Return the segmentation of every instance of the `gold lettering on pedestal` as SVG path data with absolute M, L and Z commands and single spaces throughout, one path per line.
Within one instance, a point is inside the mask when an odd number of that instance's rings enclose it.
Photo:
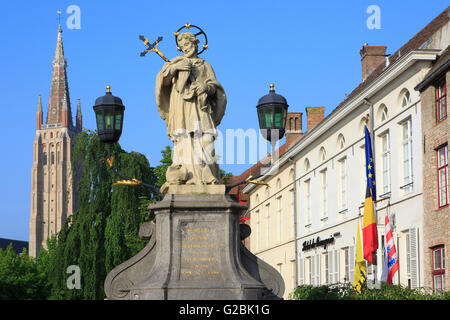
M 184 224 L 181 224 L 181 250 L 180 273 L 180 280 L 220 280 L 219 261 L 219 256 L 217 251 L 218 247 L 213 230 L 207 226 L 198 226 L 199 222 L 195 222 L 196 227 L 192 227 L 193 222 L 188 222 Z M 212 221 L 209 223 L 216 223 Z

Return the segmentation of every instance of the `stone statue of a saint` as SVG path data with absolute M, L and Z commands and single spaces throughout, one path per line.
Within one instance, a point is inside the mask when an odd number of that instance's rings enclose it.
M 219 168 L 215 157 L 214 142 L 217 135 L 216 127 L 220 124 L 226 108 L 226 96 L 221 84 L 217 81 L 211 65 L 203 59 L 198 57 L 198 46 L 199 40 L 191 33 L 187 32 L 179 35 L 177 40 L 179 48 L 185 55 L 179 56 L 164 64 L 156 79 L 155 91 L 157 107 L 160 115 L 167 125 L 167 133 L 170 140 L 174 143 L 172 159 L 174 163 L 168 168 L 166 176 L 167 182 L 161 187 L 161 192 L 168 193 L 171 185 L 215 185 L 222 184 L 219 174 Z

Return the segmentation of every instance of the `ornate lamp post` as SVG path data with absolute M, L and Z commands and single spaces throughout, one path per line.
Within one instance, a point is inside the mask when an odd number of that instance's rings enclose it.
M 270 84 L 270 89 L 269 93 L 258 100 L 257 109 L 260 131 L 263 137 L 267 140 L 271 142 L 272 152 L 272 165 L 275 159 L 274 154 L 275 144 L 284 136 L 286 124 L 288 105 L 286 99 L 281 95 L 275 93 L 274 84 Z
M 125 107 L 119 97 L 113 96 L 109 89 L 111 88 L 109 85 L 106 87 L 107 91 L 105 95 L 96 99 L 95 104 L 93 108 L 95 112 L 98 132 L 98 136 L 103 143 L 107 143 L 109 146 L 119 140 L 122 132 L 124 111 Z
M 124 114 L 125 107 L 122 102 L 121 98 L 112 95 L 110 91 L 111 88 L 108 84 L 106 94 L 96 99 L 95 104 L 93 107 L 96 117 L 97 129 L 97 133 L 101 142 L 108 144 L 108 159 L 104 159 L 108 164 L 113 173 L 122 179 L 121 181 L 117 181 L 114 185 L 141 185 L 150 188 L 159 194 L 159 190 L 153 186 L 145 183 L 135 178 L 129 178 L 119 173 L 116 168 L 114 168 L 113 163 L 114 157 L 111 156 L 111 148 L 112 144 L 118 142 L 122 133 Z

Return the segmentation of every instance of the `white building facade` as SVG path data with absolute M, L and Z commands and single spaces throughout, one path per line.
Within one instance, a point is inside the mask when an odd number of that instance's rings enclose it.
M 413 89 L 425 76 L 440 53 L 448 46 L 450 37 L 448 20 L 436 26 L 428 44 L 401 53 L 397 52 L 384 62 L 342 103 L 320 123 L 308 131 L 279 158 L 273 169 L 260 179 L 266 182 L 269 186 L 249 184 L 242 190 L 250 196 L 251 237 L 250 248 L 253 253 L 277 269 L 284 278 L 286 287 L 285 298 L 299 285 L 308 284 L 316 285 L 353 282 L 355 258 L 357 223 L 362 221 L 366 187 L 364 129 L 368 114 L 372 123 L 377 192 L 376 210 L 379 242 L 377 270 L 369 269 L 369 277 L 378 276 L 382 274 L 385 214 L 389 214 L 398 255 L 400 267 L 394 278 L 394 283 L 416 288 L 424 286 L 422 219 L 423 215 L 422 182 L 422 158 L 423 150 L 420 93 Z

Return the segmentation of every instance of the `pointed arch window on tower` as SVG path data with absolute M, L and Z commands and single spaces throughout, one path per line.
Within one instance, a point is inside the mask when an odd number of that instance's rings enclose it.
M 55 156 L 54 152 L 51 152 L 51 164 L 53 165 L 55 162 Z

